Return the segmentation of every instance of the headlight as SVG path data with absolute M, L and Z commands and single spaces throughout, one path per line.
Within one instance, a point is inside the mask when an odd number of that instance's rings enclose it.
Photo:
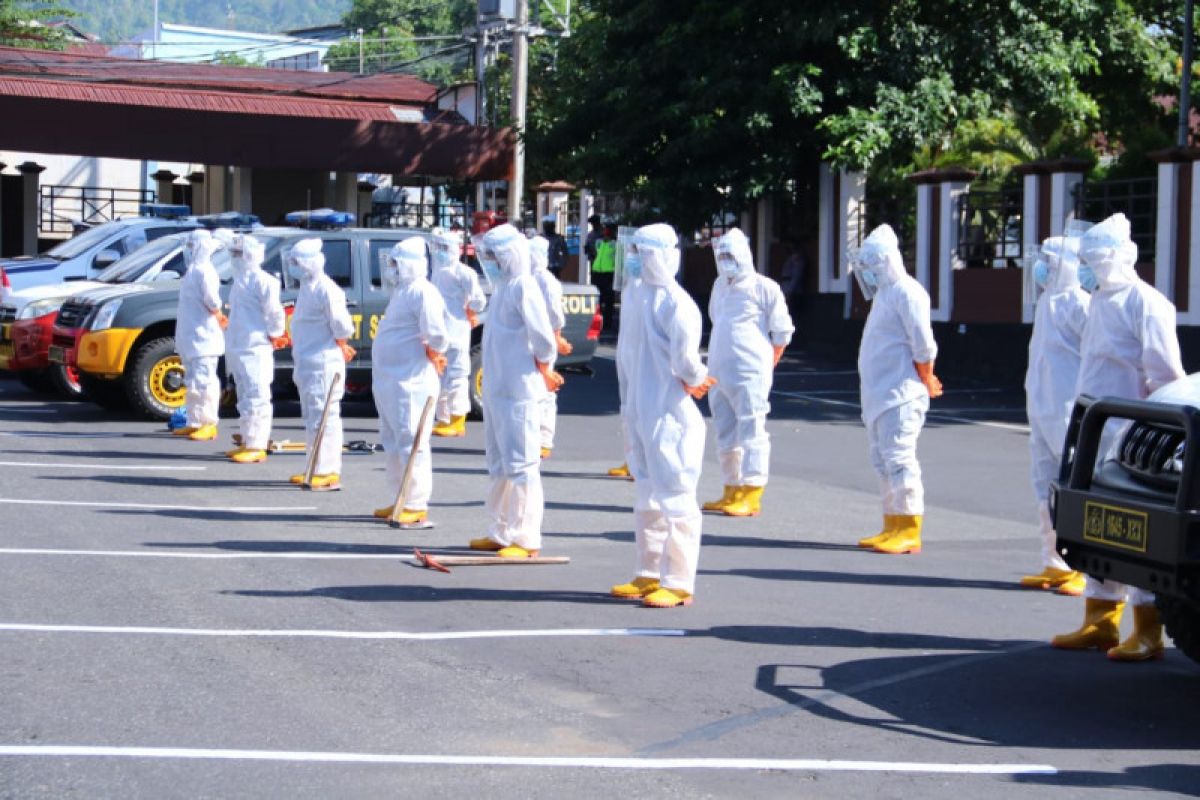
M 121 305 L 122 301 L 118 299 L 106 302 L 96 311 L 91 323 L 88 328 L 93 331 L 105 330 L 110 328 Z
M 18 320 L 28 320 L 37 318 L 47 314 L 54 313 L 60 308 L 64 301 L 62 298 L 50 298 L 29 303 L 21 310 L 17 317 Z

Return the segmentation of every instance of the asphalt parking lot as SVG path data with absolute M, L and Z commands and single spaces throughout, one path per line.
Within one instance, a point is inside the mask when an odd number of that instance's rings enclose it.
M 773 401 L 774 473 L 757 520 L 706 517 L 696 604 L 686 609 L 652 610 L 606 597 L 607 586 L 628 579 L 633 561 L 632 485 L 600 476 L 621 458 L 611 348 L 601 348 L 594 377 L 567 376 L 555 455 L 546 463 L 545 555 L 570 555 L 570 565 L 459 568 L 446 576 L 403 563 L 414 545 L 454 553 L 484 529 L 483 425 L 471 424 L 465 439 L 435 440 L 434 530 L 400 533 L 368 517 L 387 501 L 382 455 L 346 455 L 343 492 L 313 495 L 286 484 L 303 457 L 279 454 L 261 465 L 237 466 L 220 457 L 235 423 L 226 419 L 219 445 L 173 439 L 158 423 L 118 418 L 93 406 L 48 401 L 0 378 L 0 797 L 460 796 L 509 797 L 1117 797 L 1133 790 L 1192 797 L 1200 786 L 1200 668 L 1173 650 L 1153 665 L 1116 665 L 1097 654 L 1057 653 L 1045 643 L 1080 620 L 1081 600 L 1017 589 L 1017 578 L 1038 565 L 1021 395 L 998 387 L 948 385 L 920 442 L 929 505 L 924 553 L 888 558 L 860 551 L 853 541 L 876 530 L 879 511 L 857 407 L 854 367 L 790 355 L 780 367 Z M 346 439 L 379 440 L 370 404 L 346 404 Z M 295 402 L 281 402 L 276 438 L 303 438 Z M 703 500 L 721 493 L 712 435 L 701 482 Z

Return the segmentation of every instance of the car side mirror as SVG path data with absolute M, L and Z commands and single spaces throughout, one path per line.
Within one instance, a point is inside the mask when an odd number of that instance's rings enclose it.
M 107 268 L 121 258 L 120 253 L 112 249 L 106 249 L 101 251 L 94 257 L 93 264 L 94 269 L 98 270 L 102 270 Z

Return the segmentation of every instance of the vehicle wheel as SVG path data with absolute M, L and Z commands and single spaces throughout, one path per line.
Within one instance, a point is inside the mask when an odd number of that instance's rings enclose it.
M 125 410 L 128 406 L 128 400 L 119 381 L 111 381 L 81 373 L 79 377 L 83 397 L 108 410 Z
M 17 371 L 18 380 L 28 389 L 33 392 L 41 394 L 52 393 L 55 389 L 54 385 L 49 374 L 49 369 L 30 369 Z
M 482 393 L 482 382 L 483 378 L 481 345 L 476 344 L 471 346 L 470 357 L 470 382 L 469 386 L 470 408 L 469 417 L 474 420 L 482 420 L 483 416 Z
M 83 391 L 78 370 L 72 367 L 57 364 L 47 368 L 50 380 L 58 394 L 69 400 L 79 400 L 84 399 Z
M 1200 663 L 1200 606 L 1184 600 L 1159 596 L 1156 600 L 1165 629 L 1179 650 L 1194 661 Z
M 174 338 L 169 336 L 152 340 L 138 346 L 131 355 L 123 380 L 127 396 L 135 411 L 152 418 L 167 420 L 174 411 L 184 406 L 186 398 L 182 360 L 175 350 Z

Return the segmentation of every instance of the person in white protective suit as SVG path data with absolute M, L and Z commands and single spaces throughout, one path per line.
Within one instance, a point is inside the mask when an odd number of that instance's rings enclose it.
M 293 379 L 298 389 L 306 436 L 306 450 L 312 453 L 324 409 L 328 400 L 329 411 L 310 488 L 319 491 L 339 490 L 342 459 L 343 435 L 340 407 L 345 387 L 346 364 L 355 357 L 356 351 L 347 343 L 354 332 L 354 324 L 347 309 L 344 291 L 324 273 L 324 257 L 319 237 L 299 240 L 285 255 L 285 265 L 290 276 L 300 284 L 291 323 L 292 351 L 294 364 Z M 292 483 L 303 484 L 304 474 L 291 476 Z
M 611 477 L 632 479 L 628 455 L 631 444 L 626 412 L 627 372 L 632 368 L 628 365 L 631 359 L 636 361 L 638 350 L 636 343 L 638 336 L 637 325 L 632 321 L 636 316 L 634 309 L 638 306 L 639 293 L 642 283 L 641 258 L 633 241 L 625 243 L 622 284 L 620 292 L 621 298 L 618 311 L 619 321 L 615 363 L 617 373 L 623 443 L 626 459 L 620 466 L 608 469 L 607 474 Z
M 1155 390 L 1184 376 L 1176 330 L 1176 310 L 1170 301 L 1136 274 L 1137 247 L 1130 237 L 1130 224 L 1123 214 L 1116 214 L 1086 231 L 1079 244 L 1081 284 L 1096 284 L 1082 338 L 1078 393 L 1095 397 L 1110 396 L 1127 399 L 1144 399 Z M 1102 649 L 1111 660 L 1140 661 L 1163 657 L 1162 626 L 1152 593 L 1112 581 L 1100 581 L 1086 576 L 1084 621 L 1078 630 L 1052 638 L 1052 646 L 1064 649 Z M 1134 631 L 1125 641 L 1119 643 L 1119 625 L 1126 602 L 1134 606 Z M 1117 420 L 1107 425 L 1099 452 L 1104 457 L 1124 427 Z
M 1053 590 L 1065 595 L 1082 595 L 1085 582 L 1083 574 L 1070 569 L 1056 549 L 1056 536 L 1049 508 L 1050 483 L 1058 474 L 1067 429 L 1075 401 L 1080 362 L 1081 339 L 1088 315 L 1089 297 L 1078 282 L 1078 237 L 1055 237 L 1044 241 L 1040 259 L 1034 264 L 1034 282 L 1042 291 L 1036 305 L 1025 384 L 1027 413 L 1030 426 L 1031 480 L 1037 504 L 1042 542 L 1042 572 L 1022 577 L 1020 584 L 1028 588 Z
M 561 282 L 549 271 L 549 241 L 537 234 L 529 240 L 532 274 L 543 295 L 556 341 L 557 355 L 570 355 L 573 346 L 562 336 L 562 330 L 565 325 L 565 315 L 563 310 Z M 548 391 L 543 394 L 541 402 L 540 441 L 540 453 L 542 458 L 549 458 L 554 447 L 557 413 L 557 392 Z
M 447 330 L 449 345 L 446 351 L 447 366 L 442 374 L 436 410 L 437 423 L 433 429 L 433 435 L 447 437 L 460 437 L 466 434 L 466 417 L 470 409 L 471 330 L 479 324 L 478 315 L 486 306 L 487 300 L 475 270 L 460 261 L 461 238 L 457 233 L 436 229 L 430 241 L 433 260 L 432 283 L 440 292 L 447 310 Z
M 181 358 L 185 374 L 187 426 L 174 430 L 174 435 L 185 435 L 194 440 L 208 441 L 216 439 L 221 388 L 217 368 L 219 359 L 225 352 L 224 330 L 229 323 L 221 309 L 220 280 L 211 260 L 211 255 L 219 249 L 220 243 L 205 229 L 189 232 L 183 248 L 186 271 L 180 283 L 175 334 L 176 349 Z
M 428 400 L 437 398 L 440 387 L 440 375 L 446 368 L 445 351 L 448 345 L 446 308 L 442 296 L 427 278 L 428 264 L 424 237 L 414 235 L 395 245 L 390 253 L 383 277 L 385 285 L 394 289 L 373 344 L 372 390 L 380 421 L 382 443 L 387 457 L 386 470 L 391 498 L 398 497 L 407 458 L 412 454 L 413 462 L 408 492 L 398 520 L 401 526 L 420 526 L 426 524 L 433 480 L 429 427 L 422 431 L 419 446 L 413 451 L 423 410 Z M 383 519 L 392 518 L 394 505 L 374 510 L 374 516 Z
M 759 515 L 762 497 L 768 478 L 770 444 L 765 425 L 774 370 L 795 332 L 783 293 L 775 281 L 756 272 L 747 237 L 735 227 L 712 243 L 718 271 L 709 303 L 709 315 L 713 325 L 708 348 L 708 367 L 718 381 L 709 396 L 724 482 L 723 497 L 704 505 L 702 509 L 739 517 Z
M 477 253 L 494 287 L 483 337 L 483 398 L 486 458 L 491 483 L 486 504 L 490 522 L 486 536 L 471 540 L 470 549 L 492 551 L 505 558 L 526 558 L 539 554 L 544 501 L 540 470 L 540 399 L 546 390 L 557 391 L 563 380 L 551 367 L 557 345 L 542 294 L 530 272 L 528 241 L 512 224 L 503 224 L 489 230 L 477 243 Z
M 237 234 L 229 245 L 235 274 L 230 294 L 229 325 L 226 332 L 226 359 L 235 382 L 240 423 L 240 446 L 226 454 L 236 463 L 255 463 L 264 461 L 271 431 L 273 413 L 271 387 L 274 376 L 273 350 L 287 346 L 286 316 L 280 300 L 280 283 L 278 278 L 261 270 L 265 247 L 251 234 Z
M 698 354 L 703 327 L 700 309 L 675 279 L 680 260 L 677 235 L 670 225 L 654 224 L 638 229 L 634 240 L 641 260 L 642 280 L 636 305 L 627 321 L 636 327 L 637 356 L 627 361 L 625 377 L 626 418 L 630 437 L 629 465 L 635 480 L 635 535 L 638 552 L 634 579 L 609 589 L 612 596 L 641 600 L 645 606 L 664 608 L 688 605 L 693 601 L 703 519 L 695 496 L 704 452 L 705 424 L 693 398 L 701 399 L 715 383 Z
M 929 296 L 923 286 L 905 272 L 895 232 L 885 223 L 871 232 L 853 259 L 852 269 L 866 299 L 872 302 L 861 340 L 858 363 L 862 417 L 867 430 L 871 461 L 880 481 L 884 520 L 882 531 L 859 541 L 859 546 L 888 554 L 920 553 L 924 508 L 924 493 L 916 446 L 931 399 L 942 395 L 942 385 L 933 372 L 937 348 L 931 328 Z

